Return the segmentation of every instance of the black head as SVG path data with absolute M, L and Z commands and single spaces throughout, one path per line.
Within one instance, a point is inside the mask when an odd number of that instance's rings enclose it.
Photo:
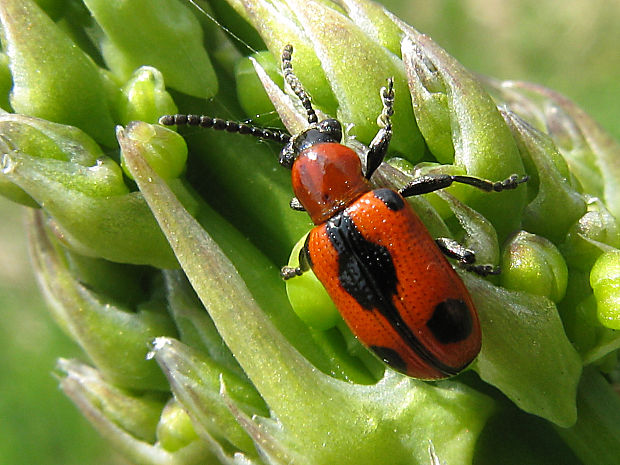
M 293 163 L 300 152 L 316 144 L 330 142 L 340 143 L 342 140 L 342 128 L 341 124 L 338 120 L 329 118 L 321 121 L 316 126 L 312 126 L 299 134 L 291 138 L 281 151 L 279 161 L 281 165 L 288 168 L 292 168 Z

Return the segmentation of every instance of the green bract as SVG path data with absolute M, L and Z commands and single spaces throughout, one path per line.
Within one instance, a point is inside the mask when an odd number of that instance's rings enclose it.
M 613 464 L 620 455 L 620 401 L 607 380 L 617 373 L 619 284 L 620 148 L 584 112 L 560 95 L 535 85 L 481 78 L 467 70 L 436 43 L 369 0 L 235 0 L 187 3 L 181 0 L 40 2 L 45 12 L 31 0 L 0 1 L 0 107 L 8 112 L 0 113 L 0 193 L 35 210 L 30 216 L 32 257 L 39 282 L 59 326 L 82 348 L 87 362 L 60 359 L 57 370 L 62 388 L 112 445 L 133 463 L 167 465 L 210 463 L 257 465 L 286 464 L 428 464 Z M 452 379 L 430 383 L 399 375 L 368 352 L 352 334 L 312 273 L 282 284 L 278 270 L 290 257 L 292 266 L 311 224 L 306 214 L 290 210 L 290 174 L 277 163 L 280 146 L 248 136 L 192 127 L 174 131 L 156 124 L 161 114 L 192 113 L 278 126 L 295 134 L 307 127 L 305 112 L 282 79 L 279 56 L 286 43 L 294 46 L 292 65 L 321 117 L 337 117 L 345 129 L 344 143 L 356 149 L 365 163 L 366 146 L 377 132 L 381 88 L 391 76 L 395 83 L 394 135 L 388 159 L 371 178 L 372 186 L 398 188 L 422 175 L 437 173 L 472 175 L 499 182 L 513 174 L 529 176 L 529 181 L 512 191 L 485 193 L 465 185 L 407 199 L 433 236 L 456 239 L 475 252 L 479 263 L 503 266 L 502 276 L 483 278 L 458 270 L 478 309 L 483 336 L 481 353 L 466 371 Z M 229 37 L 213 19 L 236 35 Z
M 0 118 L 0 124 L 2 153 L 0 179 L 0 187 L 6 188 L 11 198 L 17 197 L 23 204 L 43 206 L 48 215 L 47 221 L 62 241 L 73 250 L 85 255 L 99 257 L 122 263 L 147 264 L 163 267 L 176 267 L 176 260 L 141 195 L 137 192 L 131 192 L 123 180 L 122 171 L 115 161 L 104 155 L 102 151 L 90 137 L 75 127 L 61 125 L 44 120 L 15 114 L 2 114 Z
M 97 44 L 106 63 L 111 71 L 122 80 L 128 79 L 133 72 L 142 65 L 150 65 L 161 71 L 168 85 L 177 90 L 196 97 L 209 98 L 217 92 L 217 84 L 216 77 L 208 56 L 201 44 L 203 34 L 199 24 L 191 9 L 180 1 L 151 0 L 113 1 L 87 0 L 83 2 L 96 20 L 94 26 L 98 40 Z
M 15 112 L 38 117 L 54 122 L 77 126 L 89 133 L 93 138 L 107 145 L 113 145 L 114 141 L 112 135 L 113 123 L 103 80 L 100 71 L 93 61 L 32 1 L 7 0 L 0 8 L 0 24 L 2 28 L 2 46 L 9 59 L 9 65 L 13 80 L 13 85 L 10 96 L 10 105 Z

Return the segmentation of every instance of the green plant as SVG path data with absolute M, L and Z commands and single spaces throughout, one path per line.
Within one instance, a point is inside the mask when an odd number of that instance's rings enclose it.
M 618 245 L 616 143 L 570 101 L 540 86 L 474 77 L 429 38 L 367 1 L 235 1 L 214 3 L 209 11 L 254 49 L 253 61 L 206 16 L 180 2 L 47 2 L 46 13 L 29 0 L 6 0 L 0 7 L 3 43 L 0 88 L 12 89 L 0 117 L 1 193 L 32 208 L 32 253 L 40 282 L 58 324 L 82 347 L 90 363 L 61 360 L 57 366 L 63 389 L 116 448 L 137 463 L 426 463 L 437 458 L 448 463 L 548 463 L 552 454 L 561 463 L 615 463 L 619 452 L 620 404 L 607 380 L 616 368 L 615 249 Z M 495 180 L 526 171 L 531 177 L 526 189 L 491 196 L 460 188 L 411 202 L 433 234 L 461 238 L 490 263 L 500 263 L 508 272 L 500 283 L 463 275 L 481 314 L 485 345 L 472 370 L 452 380 L 429 384 L 397 375 L 366 354 L 342 325 L 319 332 L 304 325 L 291 309 L 276 270 L 310 225 L 304 216 L 289 211 L 290 183 L 284 170 L 277 172 L 274 147 L 231 135 L 185 131 L 191 163 L 184 171 L 188 151 L 180 135 L 154 124 L 158 116 L 178 110 L 240 118 L 273 111 L 264 87 L 289 131 L 300 129 L 278 86 L 278 54 L 286 42 L 295 45 L 294 67 L 319 109 L 353 125 L 348 134 L 367 144 L 376 130 L 378 91 L 387 76 L 395 76 L 397 99 L 392 165 L 381 170 L 378 182 L 393 186 L 424 172 L 468 173 Z M 555 448 L 551 454 L 528 448 L 533 432 Z M 511 457 L 501 453 L 501 441 L 510 441 Z M 61 3 L 69 10 L 55 23 Z

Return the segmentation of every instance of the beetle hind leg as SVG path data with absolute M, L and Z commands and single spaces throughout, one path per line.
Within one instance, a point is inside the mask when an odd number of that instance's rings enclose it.
M 501 274 L 501 267 L 490 264 L 464 264 L 460 266 L 467 271 L 473 272 L 478 275 L 483 277 L 491 275 L 497 275 Z
M 498 275 L 501 271 L 499 267 L 491 264 L 477 264 L 476 261 L 475 252 L 452 239 L 448 238 L 439 238 L 435 241 L 442 253 L 443 253 L 447 256 L 456 260 L 461 268 L 475 273 L 481 276 Z

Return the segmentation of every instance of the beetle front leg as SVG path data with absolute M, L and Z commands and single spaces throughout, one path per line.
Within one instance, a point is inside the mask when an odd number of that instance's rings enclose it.
M 383 104 L 383 108 L 382 112 L 377 119 L 377 123 L 380 128 L 370 144 L 366 162 L 366 169 L 364 175 L 365 179 L 369 179 L 383 161 L 387 153 L 389 144 L 392 137 L 392 127 L 390 118 L 394 112 L 393 106 L 394 104 L 393 78 L 389 78 L 387 86 L 381 88 L 381 97 Z
M 448 238 L 438 238 L 435 241 L 441 251 L 447 256 L 456 260 L 461 268 L 475 273 L 481 276 L 495 275 L 500 274 L 501 271 L 499 267 L 489 264 L 476 264 L 475 252 L 452 239 Z
M 299 276 L 303 275 L 306 271 L 310 270 L 310 262 L 309 253 L 306 245 L 304 244 L 299 253 L 299 266 L 295 267 L 287 266 L 282 267 L 280 273 L 281 277 L 286 280 Z

